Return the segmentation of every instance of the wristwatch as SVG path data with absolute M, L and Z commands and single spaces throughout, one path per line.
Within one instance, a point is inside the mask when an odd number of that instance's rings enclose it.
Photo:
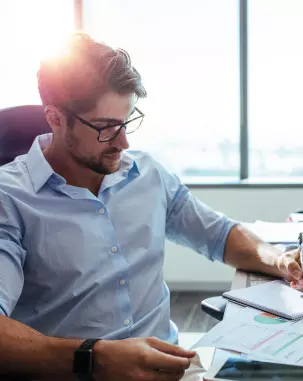
M 88 339 L 83 342 L 80 347 L 76 349 L 74 354 L 73 369 L 73 373 L 77 375 L 78 379 L 81 381 L 92 381 L 93 379 L 92 374 L 93 376 L 93 348 L 96 342 L 102 339 L 99 338 L 97 339 Z

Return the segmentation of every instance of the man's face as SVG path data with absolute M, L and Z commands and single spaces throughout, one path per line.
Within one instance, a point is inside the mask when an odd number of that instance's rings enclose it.
M 82 166 L 87 168 L 97 173 L 106 175 L 114 172 L 118 170 L 120 166 L 120 160 L 121 152 L 129 147 L 124 128 L 122 128 L 120 132 L 112 141 L 106 142 L 98 142 L 98 132 L 75 119 L 74 124 L 72 128 L 68 127 L 65 130 L 65 142 L 66 148 L 75 161 Z M 112 92 L 108 92 L 98 100 L 95 108 L 87 113 L 77 114 L 79 116 L 97 127 L 104 127 L 104 123 L 98 119 L 111 119 L 116 121 L 115 124 L 126 122 L 134 107 L 134 102 L 135 98 L 133 94 L 122 95 Z

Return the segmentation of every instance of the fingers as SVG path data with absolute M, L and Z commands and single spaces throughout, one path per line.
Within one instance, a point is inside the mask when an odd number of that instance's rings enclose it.
M 180 357 L 164 353 L 154 349 L 154 350 L 150 355 L 147 361 L 148 366 L 153 369 L 160 369 L 164 371 L 169 371 L 173 372 L 178 373 L 182 372 L 190 366 L 190 359 L 188 358 Z
M 286 267 L 288 274 L 294 278 L 294 279 L 298 280 L 302 278 L 302 271 L 298 263 L 292 260 L 288 260 L 290 261 L 286 264 Z
M 182 372 L 189 367 L 190 363 L 190 359 L 196 355 L 195 351 L 189 351 L 175 345 L 169 344 L 160 340 L 156 338 L 148 338 L 147 341 L 153 350 L 150 354 L 148 359 L 146 359 L 149 364 L 155 369 L 159 369 L 168 370 L 175 372 Z
M 279 260 L 279 268 L 287 277 L 292 279 L 293 280 L 297 280 L 301 279 L 303 275 L 299 260 L 299 253 L 300 252 L 297 251 L 293 252 L 288 252 L 282 255 Z
M 291 287 L 292 287 L 298 290 L 303 290 L 303 280 L 302 278 L 296 281 L 293 281 L 290 283 Z
M 169 344 L 156 338 L 148 338 L 149 344 L 153 347 L 164 353 L 169 354 L 176 356 L 190 358 L 194 357 L 196 353 L 195 351 L 186 350 L 176 345 Z
M 184 371 L 180 372 L 170 372 L 159 370 L 161 371 L 154 371 L 153 379 L 156 381 L 179 381 L 183 377 L 185 372 Z
M 302 266 L 300 262 L 300 255 L 298 250 L 293 250 L 295 251 L 287 252 L 280 257 L 279 260 L 278 264 L 280 271 L 282 271 L 287 279 L 291 280 L 290 285 L 294 288 L 299 290 L 303 290 L 303 279 Z

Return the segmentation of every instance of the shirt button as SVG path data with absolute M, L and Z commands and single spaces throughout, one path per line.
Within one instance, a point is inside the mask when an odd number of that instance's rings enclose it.
M 104 208 L 100 208 L 99 211 L 99 212 L 102 216 L 105 212 L 105 209 Z
M 125 321 L 124 319 L 124 325 L 126 326 L 130 324 L 130 320 L 126 319 Z
M 125 285 L 126 281 L 123 279 L 121 280 L 119 281 L 121 282 L 119 282 L 121 286 L 124 285 Z
M 116 246 L 113 246 L 111 249 L 112 254 L 113 253 L 116 253 L 118 250 Z

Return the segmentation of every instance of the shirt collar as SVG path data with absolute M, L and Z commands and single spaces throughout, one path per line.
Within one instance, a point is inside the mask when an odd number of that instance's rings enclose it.
M 120 170 L 129 172 L 129 171 L 133 170 L 138 174 L 139 174 L 139 170 L 136 164 L 134 156 L 130 153 L 126 151 L 123 151 L 122 154 L 121 161 L 121 165 Z
M 121 156 L 121 164 L 119 170 L 115 172 L 105 176 L 101 184 L 100 188 L 99 193 L 104 191 L 106 189 L 110 188 L 123 181 L 127 178 L 131 179 L 139 175 L 140 173 L 134 158 L 129 152 L 123 151 L 122 155 Z
M 27 155 L 26 159 L 26 163 L 33 187 L 33 188 L 36 193 L 40 191 L 40 190 L 54 173 L 53 169 L 45 158 L 42 150 L 52 143 L 53 135 L 54 134 L 50 133 L 48 134 L 40 135 L 36 137 Z
M 53 137 L 52 133 L 37 136 L 32 145 L 26 157 L 26 163 L 33 187 L 35 193 L 38 193 L 51 177 L 54 175 L 63 179 L 62 177 L 55 173 L 43 154 L 42 150 L 51 144 Z M 139 175 L 139 171 L 133 155 L 128 152 L 124 151 L 121 156 L 121 165 L 119 170 L 113 174 L 107 175 L 104 178 L 101 185 L 102 189 L 107 188 L 132 173 L 134 176 Z

